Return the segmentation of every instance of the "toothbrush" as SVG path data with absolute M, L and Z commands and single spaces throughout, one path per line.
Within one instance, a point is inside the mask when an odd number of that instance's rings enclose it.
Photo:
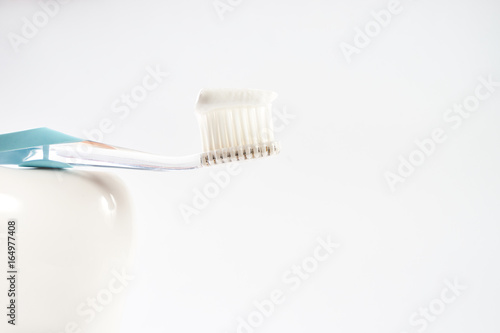
M 62 169 L 77 166 L 108 167 L 160 171 L 196 169 L 202 167 L 275 155 L 280 151 L 279 143 L 274 140 L 271 105 L 277 95 L 270 91 L 247 89 L 205 89 L 200 92 L 196 105 L 196 112 L 201 133 L 203 153 L 179 157 L 169 157 L 142 152 L 73 137 L 47 128 L 40 128 L 0 135 L 0 165 L 16 165 L 20 167 L 34 167 Z

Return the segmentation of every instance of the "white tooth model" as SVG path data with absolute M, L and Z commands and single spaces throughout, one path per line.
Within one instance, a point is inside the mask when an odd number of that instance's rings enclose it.
M 61 333 L 110 333 L 119 332 L 120 317 L 125 294 L 129 290 L 133 276 L 130 265 L 133 230 L 133 216 L 129 195 L 124 185 L 117 177 L 106 173 L 70 170 L 18 169 L 0 167 L 0 265 L 1 269 L 0 290 L 0 302 L 2 309 L 0 328 L 1 333 L 36 333 L 40 332 Z

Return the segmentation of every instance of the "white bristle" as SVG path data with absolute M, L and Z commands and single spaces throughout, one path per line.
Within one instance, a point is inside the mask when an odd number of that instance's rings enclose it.
M 209 165 L 272 155 L 279 152 L 279 145 L 274 140 L 271 103 L 277 97 L 274 92 L 258 90 L 242 89 L 205 89 L 200 92 L 196 108 L 199 122 L 204 152 L 203 156 L 204 164 Z

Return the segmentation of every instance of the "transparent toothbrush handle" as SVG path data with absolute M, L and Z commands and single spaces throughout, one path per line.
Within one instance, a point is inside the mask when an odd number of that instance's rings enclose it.
M 146 170 L 159 171 L 196 169 L 202 166 L 201 161 L 201 156 L 198 154 L 179 157 L 167 157 L 119 147 L 107 145 L 91 141 L 82 141 L 84 142 L 51 145 L 48 152 L 48 158 L 52 161 L 66 163 L 72 165 L 121 168 Z

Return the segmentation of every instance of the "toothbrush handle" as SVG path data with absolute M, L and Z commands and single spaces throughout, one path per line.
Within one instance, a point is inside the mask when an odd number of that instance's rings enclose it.
M 147 153 L 139 151 L 107 145 L 91 141 L 84 141 L 76 143 L 52 145 L 49 152 L 50 160 L 66 163 L 72 165 L 105 167 L 122 168 L 157 171 L 180 170 L 184 170 L 195 169 L 201 167 L 201 158 L 199 154 L 180 157 L 170 157 Z
M 24 167 L 67 168 L 73 165 L 78 166 L 83 166 L 104 167 L 159 171 L 180 170 L 185 170 L 194 169 L 202 167 L 202 157 L 200 154 L 178 157 L 170 157 L 153 154 L 112 146 L 90 141 L 81 141 L 83 142 L 46 145 L 28 148 L 0 152 L 0 165 L 16 165 Z

